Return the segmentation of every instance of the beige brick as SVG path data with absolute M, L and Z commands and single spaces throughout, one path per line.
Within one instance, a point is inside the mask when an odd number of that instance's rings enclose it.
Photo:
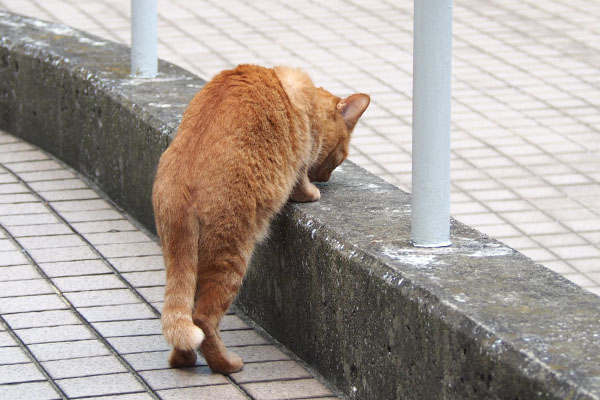
M 579 245 L 577 246 L 567 246 L 553 247 L 552 251 L 559 255 L 562 258 L 567 260 L 576 259 L 596 258 L 600 258 L 600 250 L 597 246 L 587 245 Z
M 564 277 L 568 279 L 572 282 L 579 286 L 584 287 L 597 287 L 598 285 L 588 277 L 582 274 L 578 273 L 574 274 L 563 274 Z
M 7 239 L 0 239 L 0 252 L 11 251 L 15 251 L 19 249 L 17 247 L 11 240 Z
M 45 327 L 38 327 L 16 330 L 15 332 L 25 344 L 30 345 L 30 344 L 41 343 L 62 342 L 76 340 L 94 339 L 95 337 L 91 331 L 85 325 L 61 325 L 63 326 Z
M 2 183 L 4 184 L 0 184 L 0 194 L 14 194 L 29 193 L 29 189 L 24 185 L 20 183 Z
M 70 179 L 75 177 L 74 173 L 68 170 L 62 169 L 57 170 L 43 171 L 28 172 L 19 173 L 19 177 L 25 181 L 28 182 L 44 181 L 55 180 Z
M 577 271 L 585 273 L 593 273 L 600 272 L 600 263 L 597 258 L 591 258 L 571 259 L 567 262 L 574 267 Z M 600 279 L 597 279 L 596 282 L 600 283 Z
M 300 379 L 302 380 L 281 381 L 243 384 L 242 386 L 255 398 L 263 400 L 278 400 L 283 399 L 330 396 L 333 394 L 331 390 L 315 379 Z
M 35 149 L 35 150 L 22 151 L 12 152 L 0 152 L 0 163 L 8 164 L 15 163 L 20 163 L 30 161 L 46 160 L 48 157 L 46 154 L 39 150 Z M 12 165 L 8 167 L 12 169 Z
M 72 223 L 71 225 L 74 229 L 83 234 L 88 233 L 111 232 L 136 231 L 137 229 L 132 223 L 125 219 L 119 220 L 87 222 Z
M 232 350 L 236 352 L 246 363 L 256 362 L 275 361 L 285 361 L 291 359 L 285 353 L 273 345 L 252 345 L 254 346 L 232 347 Z
M 492 237 L 501 239 L 507 237 L 514 237 L 522 235 L 515 227 L 507 223 L 505 224 L 491 225 L 487 225 L 479 229 L 484 233 Z
M 588 219 L 582 220 L 565 220 L 564 223 L 565 225 L 574 231 L 579 232 L 600 231 L 600 217 L 593 217 Z
M 12 235 L 17 238 L 22 237 L 31 237 L 53 235 L 61 235 L 73 233 L 67 225 L 57 222 L 58 223 L 44 224 L 13 226 L 9 228 Z
M 36 249 L 30 250 L 31 256 L 39 263 L 57 262 L 66 261 L 87 260 L 98 259 L 99 257 L 96 253 L 95 254 L 89 246 L 75 246 L 73 247 L 50 248 L 46 249 Z
M 32 382 L 4 385 L 0 385 L 0 398 L 11 399 L 16 399 L 22 397 L 24 393 L 27 393 L 30 398 L 38 400 L 52 400 L 60 398 L 60 397 L 47 380 L 39 382 Z
M 557 261 L 548 261 L 543 263 L 544 266 L 552 270 L 553 271 L 562 275 L 567 274 L 574 274 L 578 272 L 577 270 L 572 267 L 564 261 L 560 260 L 555 260 Z
M 43 362 L 42 365 L 53 379 L 58 379 L 80 377 L 92 373 L 95 375 L 102 375 L 112 373 L 118 373 L 127 372 L 127 370 L 118 360 L 115 356 L 103 356 L 84 358 L 79 358 L 64 360 L 60 360 Z
M 39 263 L 40 268 L 51 278 L 64 276 L 85 275 L 107 274 L 113 272 L 101 259 L 95 259 L 93 260 L 64 261 L 45 263 Z
M 532 211 L 506 212 L 502 213 L 503 218 L 514 224 L 518 225 L 526 223 L 540 223 L 544 222 L 546 223 L 553 222 L 553 219 L 551 217 L 540 211 L 530 210 Z
M 109 244 L 146 242 L 150 240 L 147 235 L 140 231 L 131 231 L 127 232 L 118 232 L 96 233 L 92 233 L 84 235 L 88 241 L 94 245 Z
M 122 393 L 135 392 L 144 390 L 144 388 L 132 374 L 128 373 L 122 373 L 118 374 L 100 375 L 86 377 L 61 379 L 56 381 L 62 390 L 71 398 L 89 396 L 110 395 L 114 395 Z
M 20 281 L 0 281 L 0 298 L 8 297 L 25 296 L 55 293 L 53 289 L 49 283 L 43 279 L 30 279 L 32 280 Z
M 231 378 L 238 383 L 260 382 L 293 379 L 312 378 L 312 375 L 303 367 L 299 363 L 289 360 L 291 361 L 277 361 L 257 363 L 249 363 L 245 364 L 244 369 L 237 373 L 231 374 Z
M 39 200 L 38 198 L 31 193 L 22 192 L 20 193 L 14 193 L 4 194 L 0 193 L 0 204 L 14 204 L 28 202 L 35 202 Z M 2 189 L 0 186 L 0 192 Z
M 57 235 L 45 236 L 23 237 L 18 239 L 19 243 L 27 250 L 40 249 L 45 249 L 67 247 L 84 246 L 87 244 L 77 235 L 71 234 L 69 235 Z
M 564 233 L 568 232 L 567 228 L 566 228 L 558 222 L 542 222 L 538 223 L 530 223 L 520 224 L 519 228 L 529 235 L 538 235 L 560 233 Z
M 146 241 L 148 242 L 117 244 L 97 245 L 96 248 L 106 257 L 121 257 L 142 256 L 161 255 L 162 253 L 160 246 L 154 242 Z
M 58 223 L 60 222 L 54 214 L 48 213 L 44 213 L 42 214 L 35 214 L 13 215 L 6 215 L 0 216 L 0 224 L 4 225 L 4 226 L 9 228 L 13 226 L 52 224 Z
M 144 271 L 151 270 L 164 270 L 165 266 L 163 256 L 161 255 L 155 255 L 151 256 L 142 256 L 109 258 L 109 262 L 118 270 L 121 272 Z
M 48 180 L 31 182 L 29 185 L 35 191 L 41 191 L 39 192 L 50 191 L 68 190 L 77 189 L 83 189 L 88 187 L 82 180 L 75 178 L 70 179 L 56 180 Z
M 49 191 L 39 192 L 38 194 L 48 201 L 76 200 L 96 199 L 99 198 L 97 193 L 90 189 L 73 189 L 71 190 L 63 190 Z
M 512 200 L 518 199 L 518 197 L 513 191 L 506 189 L 495 189 L 493 190 L 474 190 L 470 191 L 470 195 L 481 201 L 485 201 Z
M 542 263 L 556 261 L 558 260 L 556 255 L 555 255 L 548 250 L 543 248 L 533 248 L 525 249 L 521 250 L 522 253 L 531 258 L 534 262 L 538 263 Z
M 485 226 L 490 225 L 497 225 L 506 223 L 501 217 L 497 215 L 490 212 L 484 212 L 486 213 L 472 214 L 461 215 L 458 219 L 465 224 L 470 225 L 478 229 Z
M 197 386 L 219 385 L 228 384 L 229 382 L 223 375 L 214 373 L 206 366 L 182 369 L 174 369 L 172 368 L 141 372 L 140 374 L 147 383 L 155 390 L 190 387 Z
M 10 165 L 10 170 L 17 173 L 23 172 L 40 171 L 45 171 L 61 169 L 63 168 L 59 163 L 53 160 L 45 160 L 41 161 L 35 161 L 23 162 L 15 163 Z
M 105 200 L 101 199 L 92 199 L 90 200 L 78 200 L 68 201 L 70 200 L 51 202 L 50 204 L 53 208 L 59 212 L 69 212 L 80 211 L 99 210 L 110 209 L 111 205 Z
M 78 211 L 69 212 L 65 211 L 61 212 L 61 216 L 70 223 L 78 222 L 99 221 L 119 220 L 123 218 L 122 214 L 117 211 L 113 209 L 102 209 L 98 210 Z
M 211 385 L 213 386 L 195 387 L 176 389 L 162 390 L 158 391 L 161 398 L 165 400 L 196 399 L 217 399 L 240 400 L 247 400 L 247 396 L 231 385 Z
M 544 246 L 551 248 L 556 246 L 573 245 L 579 245 L 587 243 L 580 236 L 573 233 L 564 233 L 560 234 L 536 235 L 532 236 L 532 239 Z
M 27 202 L 29 203 L 4 204 L 0 204 L 0 215 L 8 215 L 31 214 L 40 214 L 47 213 L 48 209 L 40 202 Z

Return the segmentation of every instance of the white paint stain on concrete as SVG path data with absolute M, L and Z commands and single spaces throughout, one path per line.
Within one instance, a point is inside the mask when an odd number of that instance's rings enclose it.
M 106 45 L 106 42 L 102 41 L 95 41 L 89 38 L 85 37 L 79 37 L 78 40 L 81 43 L 89 44 L 97 47 Z
M 414 252 L 407 251 L 406 249 L 383 248 L 383 254 L 388 257 L 400 262 L 411 265 L 418 268 L 425 268 L 434 264 L 438 261 L 436 255 L 432 254 L 421 254 Z

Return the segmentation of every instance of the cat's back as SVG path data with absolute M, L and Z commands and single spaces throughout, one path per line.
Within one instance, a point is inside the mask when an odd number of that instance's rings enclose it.
M 307 118 L 288 95 L 289 90 L 281 80 L 277 70 L 253 65 L 242 65 L 230 70 L 224 71 L 214 77 L 192 100 L 185 112 L 176 137 L 161 158 L 157 174 L 156 185 L 168 187 L 174 197 L 179 190 L 171 191 L 175 187 L 185 187 L 190 194 L 187 198 L 211 199 L 211 203 L 215 204 L 225 199 L 240 198 L 254 199 L 254 203 L 273 204 L 276 209 L 286 200 L 297 178 L 298 170 L 310 153 L 309 132 Z M 305 89 L 312 92 L 314 86 Z
M 288 122 L 290 104 L 281 83 L 272 69 L 251 65 L 240 65 L 234 69 L 224 71 L 215 76 L 194 98 L 190 103 L 184 115 L 177 137 L 183 139 L 187 136 L 194 136 L 198 139 L 201 137 L 212 136 L 208 139 L 216 140 L 228 135 L 241 134 L 260 134 L 255 125 L 270 121 L 277 125 Z

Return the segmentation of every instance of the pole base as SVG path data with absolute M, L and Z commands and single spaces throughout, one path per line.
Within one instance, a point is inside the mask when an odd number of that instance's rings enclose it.
M 411 239 L 410 244 L 415 247 L 424 248 L 432 248 L 447 247 L 452 246 L 452 242 L 451 241 L 447 241 L 436 243 L 431 243 L 433 244 L 427 243 L 418 243 Z

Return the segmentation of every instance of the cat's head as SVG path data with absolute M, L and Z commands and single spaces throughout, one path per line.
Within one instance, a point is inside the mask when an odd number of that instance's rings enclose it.
M 334 169 L 340 165 L 348 156 L 350 136 L 357 122 L 370 103 L 370 97 L 365 94 L 354 94 L 344 99 L 335 96 L 320 87 L 317 92 L 315 116 L 318 120 L 316 125 L 320 127 L 320 136 L 322 140 L 322 145 L 316 160 L 309 169 L 308 176 L 311 181 L 322 182 L 328 181 Z

